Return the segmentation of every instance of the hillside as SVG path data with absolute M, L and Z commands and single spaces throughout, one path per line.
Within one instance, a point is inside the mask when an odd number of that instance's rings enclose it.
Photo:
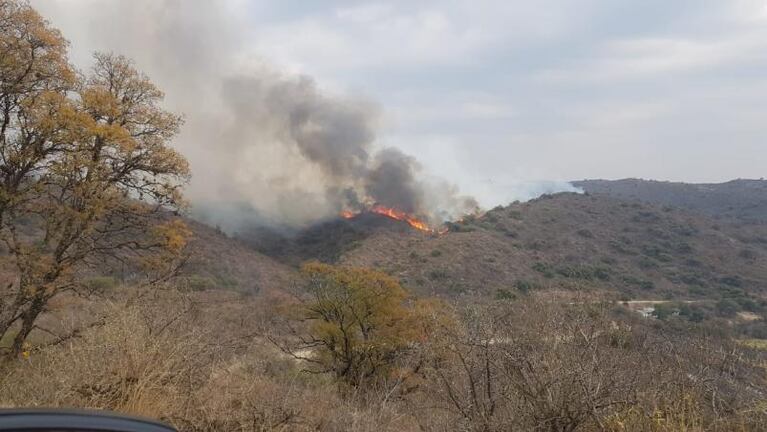
M 750 180 L 740 179 L 718 184 L 698 184 L 669 182 L 635 179 L 624 179 L 620 180 L 587 180 L 570 182 L 588 193 L 604 195 L 625 200 L 646 202 L 666 206 L 672 206 L 700 212 L 713 217 L 725 217 L 734 218 L 746 222 L 767 222 L 767 180 Z
M 255 293 L 265 290 L 280 290 L 290 285 L 296 276 L 295 269 L 252 249 L 238 239 L 230 237 L 218 230 L 194 221 L 187 221 L 193 232 L 193 236 L 190 246 L 190 260 L 182 271 L 183 279 L 192 289 L 201 290 L 215 288 L 231 289 L 247 293 Z
M 377 267 L 395 275 L 407 286 L 419 293 L 448 295 L 469 294 L 500 295 L 538 289 L 603 292 L 616 297 L 635 299 L 712 299 L 733 298 L 748 308 L 763 300 L 767 283 L 767 230 L 760 226 L 736 227 L 720 224 L 709 218 L 678 210 L 639 203 L 632 204 L 604 197 L 573 194 L 558 194 L 494 209 L 481 217 L 454 224 L 446 235 L 433 236 L 411 231 L 402 234 L 380 231 L 374 233 L 340 256 L 338 261 L 348 265 Z
M 184 219 L 191 231 L 187 262 L 181 268 L 179 277 L 174 283 L 186 288 L 197 291 L 219 288 L 253 294 L 265 290 L 279 290 L 291 284 L 297 274 L 294 269 L 268 256 L 258 253 L 238 239 L 230 237 L 218 230 L 190 219 Z M 94 266 L 81 269 L 83 279 L 91 279 L 98 285 L 111 286 L 121 282 L 130 284 L 134 277 L 143 271 L 132 259 L 113 260 L 103 259 Z M 5 248 L 0 244 L 0 280 L 13 280 L 16 276 L 16 270 Z M 32 238 L 42 236 L 39 227 L 32 223 L 23 226 L 24 234 Z

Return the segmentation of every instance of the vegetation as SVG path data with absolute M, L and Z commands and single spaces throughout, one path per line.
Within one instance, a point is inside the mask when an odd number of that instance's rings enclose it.
M 187 231 L 180 219 L 157 224 L 157 213 L 164 209 L 181 205 L 179 188 L 188 174 L 186 160 L 166 145 L 178 130 L 182 119 L 159 108 L 162 93 L 125 58 L 109 54 L 95 54 L 95 67 L 87 77 L 80 77 L 69 65 L 66 54 L 66 40 L 25 3 L 3 0 L 0 4 L 0 112 L 0 239 L 10 254 L 18 272 L 18 279 L 0 287 L 0 339 L 13 330 L 12 353 L 18 354 L 49 301 L 64 291 L 83 288 L 77 273 L 94 260 L 125 259 L 127 251 L 144 256 L 144 264 L 158 267 L 167 263 L 184 248 Z M 31 223 L 42 228 L 39 235 L 27 236 L 21 227 Z M 168 251 L 168 256 L 146 255 Z
M 427 336 L 426 331 L 436 303 L 421 300 L 407 306 L 407 294 L 396 280 L 380 272 L 365 269 L 336 267 L 315 262 L 307 264 L 301 270 L 308 280 L 306 288 L 308 296 L 292 308 L 289 315 L 296 321 L 290 327 L 297 340 L 288 345 L 276 341 L 284 350 L 296 358 L 307 362 L 313 373 L 329 373 L 347 384 L 355 386 L 390 377 L 394 374 L 397 363 L 417 341 L 423 341 Z
M 646 320 L 604 304 L 561 305 L 530 296 L 511 302 L 463 304 L 450 308 L 450 321 L 428 320 L 427 338 L 405 336 L 409 345 L 397 354 L 388 371 L 350 387 L 344 375 L 318 374 L 320 366 L 277 349 L 268 339 L 297 348 L 294 333 L 274 323 L 285 318 L 306 336 L 318 321 L 296 322 L 296 312 L 315 303 L 308 291 L 303 303 L 284 308 L 274 308 L 289 298 L 272 300 L 222 291 L 180 293 L 174 289 L 142 291 L 119 288 L 110 293 L 110 302 L 96 303 L 65 294 L 60 298 L 83 308 L 102 321 L 65 342 L 39 341 L 25 359 L 6 364 L 0 377 L 0 404 L 7 406 L 45 405 L 105 408 L 163 419 L 184 431 L 281 430 L 430 431 L 459 430 L 482 431 L 527 430 L 694 431 L 764 430 L 766 418 L 763 408 L 764 370 L 759 364 L 759 342 L 736 343 L 714 333 Z M 328 267 L 321 272 L 348 274 L 349 270 Z M 418 312 L 406 301 L 400 311 Z
M 181 118 L 160 108 L 162 93 L 124 57 L 97 53 L 92 71 L 79 74 L 68 63 L 65 40 L 24 1 L 0 0 L 0 345 L 5 351 L 0 366 L 0 407 L 52 406 L 108 409 L 159 418 L 184 431 L 552 431 L 766 431 L 767 300 L 765 296 L 767 235 L 762 225 L 728 224 L 726 209 L 717 207 L 718 222 L 680 210 L 590 195 L 560 194 L 502 207 L 449 224 L 445 235 L 415 233 L 406 225 L 374 215 L 313 226 L 289 242 L 277 235 L 262 247 L 273 259 L 218 231 L 175 215 L 184 205 L 179 189 L 190 175 L 184 158 L 167 145 L 181 126 Z

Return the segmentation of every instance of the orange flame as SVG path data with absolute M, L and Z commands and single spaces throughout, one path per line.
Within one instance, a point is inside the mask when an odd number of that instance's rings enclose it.
M 433 230 L 424 222 L 414 216 L 393 208 L 386 207 L 381 205 L 375 205 L 369 210 L 374 213 L 384 215 L 396 220 L 405 221 L 414 228 L 422 231 L 433 232 Z
M 378 204 L 377 204 L 365 210 L 369 212 L 385 216 L 393 219 L 406 222 L 412 227 L 421 231 L 436 234 L 443 234 L 448 231 L 446 227 L 439 229 L 432 228 L 425 222 L 412 215 L 405 212 Z M 348 210 L 342 210 L 339 215 L 345 219 L 352 219 L 361 213 Z

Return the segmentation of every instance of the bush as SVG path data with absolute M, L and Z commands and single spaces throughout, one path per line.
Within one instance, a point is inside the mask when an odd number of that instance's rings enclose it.
M 506 289 L 496 289 L 495 298 L 497 300 L 512 300 L 516 299 L 516 294 Z
M 720 283 L 733 287 L 742 287 L 743 283 L 741 278 L 737 276 L 726 276 L 719 279 Z
M 655 305 L 654 304 L 654 309 L 652 315 L 656 318 L 660 320 L 665 320 L 669 318 L 675 314 L 679 313 L 678 309 L 673 305 L 669 303 L 660 303 Z
M 644 290 L 652 290 L 654 287 L 654 282 L 642 279 L 641 279 L 631 275 L 623 275 L 621 278 L 622 281 L 627 284 L 637 286 Z
M 532 269 L 542 274 L 547 278 L 552 278 L 555 276 L 554 269 L 551 265 L 541 262 L 537 262 L 532 265 Z
M 739 257 L 748 260 L 755 260 L 758 256 L 758 255 L 754 250 L 748 249 L 742 249 L 738 254 Z
M 308 279 L 306 301 L 291 312 L 287 313 L 287 317 L 306 326 L 306 334 L 300 337 L 298 342 L 286 341 L 282 349 L 309 362 L 314 373 L 330 373 L 339 381 L 353 386 L 380 381 L 398 372 L 395 360 L 417 341 L 425 340 L 432 317 L 439 312 L 440 303 L 426 300 L 420 300 L 412 303 L 407 301 L 408 294 L 395 279 L 383 273 L 369 269 L 340 267 L 317 263 L 308 263 L 302 269 L 302 274 Z M 313 354 L 305 354 L 308 349 Z
M 446 271 L 439 269 L 433 269 L 435 270 L 431 270 L 428 274 L 429 279 L 434 280 L 443 280 L 448 279 L 448 275 Z
M 558 268 L 556 272 L 566 278 L 589 280 L 610 280 L 609 270 L 605 268 L 585 265 L 581 265 L 579 266 L 567 266 Z
M 442 255 L 442 251 L 438 250 L 439 249 L 435 249 L 431 251 L 430 254 L 431 257 L 438 257 Z
M 739 304 L 735 301 L 731 299 L 720 299 L 716 304 L 716 310 L 719 316 L 730 318 L 735 316 L 740 309 Z
M 84 285 L 91 291 L 103 291 L 115 288 L 118 284 L 118 282 L 115 278 L 108 276 L 98 276 L 89 278 L 84 281 Z
M 216 288 L 216 282 L 211 278 L 206 276 L 196 275 L 191 275 L 186 277 L 185 281 L 187 289 L 194 291 L 202 291 L 214 289 Z
M 539 288 L 538 284 L 534 282 L 525 280 L 517 280 L 514 285 L 517 290 L 526 295 L 529 291 L 534 290 Z

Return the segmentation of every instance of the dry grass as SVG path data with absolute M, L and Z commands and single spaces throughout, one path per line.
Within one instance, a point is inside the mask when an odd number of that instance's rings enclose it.
M 413 424 L 392 406 L 372 403 L 369 398 L 341 397 L 335 384 L 324 377 L 303 374 L 296 363 L 259 338 L 257 328 L 264 313 L 257 301 L 231 293 L 193 293 L 161 292 L 146 298 L 121 296 L 99 305 L 106 318 L 104 324 L 85 331 L 82 336 L 57 345 L 32 350 L 29 359 L 12 361 L 4 365 L 0 381 L 0 407 L 31 406 L 82 407 L 105 409 L 162 419 L 186 431 L 347 430 L 371 431 L 411 430 Z
M 184 431 L 412 431 L 483 430 L 439 399 L 441 381 L 429 381 L 431 375 L 425 372 L 419 384 L 407 389 L 382 388 L 359 391 L 339 386 L 327 376 L 303 373 L 297 361 L 287 357 L 261 338 L 262 329 L 272 323 L 270 315 L 275 308 L 264 298 L 219 291 L 187 293 L 169 290 L 136 295 L 122 289 L 108 299 L 88 302 L 72 298 L 61 300 L 61 309 L 44 318 L 52 329 L 55 319 L 68 319 L 63 310 L 75 310 L 78 315 L 98 319 L 100 324 L 87 329 L 79 336 L 51 346 L 52 336 L 40 335 L 41 346 L 31 350 L 29 358 L 9 361 L 0 369 L 0 406 L 45 406 L 102 408 L 161 419 Z M 669 394 L 667 400 L 614 412 L 603 423 L 604 431 L 647 431 L 760 430 L 747 422 L 750 417 L 763 418 L 764 413 L 734 415 L 726 422 L 714 423 L 700 412 L 708 406 L 706 400 L 689 400 Z M 498 413 L 518 430 L 530 430 L 514 401 L 499 399 Z M 517 308 L 519 325 L 525 325 L 533 339 L 541 324 L 530 327 L 531 319 L 525 315 L 542 308 L 521 305 Z M 599 430 L 597 423 L 584 422 L 577 431 Z M 460 374 L 448 375 L 460 389 Z M 657 381 L 660 387 L 671 375 Z M 652 382 L 647 384 L 649 391 L 655 388 Z M 537 319 L 556 315 L 547 313 Z

